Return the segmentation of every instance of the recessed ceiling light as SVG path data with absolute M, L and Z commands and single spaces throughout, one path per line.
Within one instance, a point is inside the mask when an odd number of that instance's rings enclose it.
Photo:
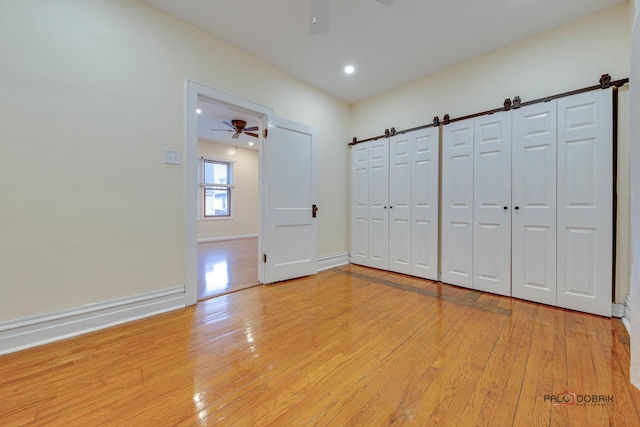
M 355 70 L 355 68 L 353 66 L 349 65 L 345 67 L 344 72 L 347 74 L 352 74 Z
M 196 113 L 199 114 L 203 113 L 202 112 L 202 110 L 198 108 L 197 110 L 196 108 Z
M 249 142 L 248 145 L 252 146 L 255 144 L 253 142 Z

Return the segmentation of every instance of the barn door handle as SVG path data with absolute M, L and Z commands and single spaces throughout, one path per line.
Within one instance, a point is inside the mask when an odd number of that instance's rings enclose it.
M 312 218 L 316 218 L 317 216 L 317 214 L 318 208 L 316 204 L 313 204 L 312 207 Z

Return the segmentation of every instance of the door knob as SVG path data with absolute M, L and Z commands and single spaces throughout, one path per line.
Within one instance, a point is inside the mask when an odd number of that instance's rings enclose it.
M 503 207 L 504 210 L 508 210 L 508 207 L 506 206 Z
M 515 210 L 519 210 L 519 207 L 517 206 L 516 205 Z

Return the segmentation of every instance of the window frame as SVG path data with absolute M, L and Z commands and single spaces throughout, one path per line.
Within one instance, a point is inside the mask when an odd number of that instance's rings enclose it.
M 201 196 L 201 207 L 199 210 L 201 219 L 205 220 L 228 219 L 232 219 L 232 208 L 233 168 L 233 161 L 212 159 L 201 157 L 200 160 L 200 171 L 199 175 L 200 181 L 199 185 L 202 189 Z M 227 205 L 226 214 L 218 214 L 211 215 L 207 213 L 207 191 L 226 191 Z M 226 166 L 227 170 L 227 184 L 212 182 L 206 182 L 205 175 L 206 177 L 205 171 L 207 168 L 206 164 L 217 164 Z

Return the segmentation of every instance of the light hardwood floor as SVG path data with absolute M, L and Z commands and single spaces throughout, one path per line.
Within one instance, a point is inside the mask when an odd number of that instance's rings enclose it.
M 258 277 L 258 237 L 201 243 L 198 244 L 198 300 L 203 300 L 215 296 L 229 293 L 255 286 L 259 284 Z
M 0 425 L 122 426 L 217 425 L 229 426 L 294 425 L 364 426 L 401 425 L 432 426 L 639 426 L 640 392 L 629 384 L 629 338 L 620 321 L 588 315 L 355 266 L 344 266 L 319 273 L 315 276 L 250 289 L 211 299 L 192 307 L 42 347 L 0 357 Z M 580 395 L 601 395 L 614 399 L 603 404 L 554 405 L 547 397 L 567 391 Z

